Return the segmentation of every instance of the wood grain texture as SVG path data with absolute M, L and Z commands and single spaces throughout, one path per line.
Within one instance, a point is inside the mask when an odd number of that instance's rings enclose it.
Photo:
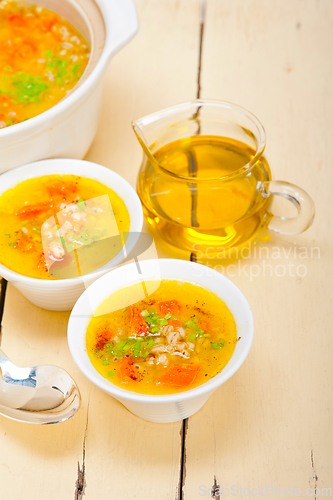
M 288 490 L 300 488 L 305 496 L 308 488 L 324 488 L 333 488 L 332 461 L 332 317 L 331 296 L 332 268 L 332 230 L 331 205 L 332 173 L 331 162 L 333 147 L 331 139 L 333 95 L 332 88 L 333 62 L 330 54 L 333 41 L 332 21 L 333 5 L 330 1 L 240 1 L 208 0 L 203 44 L 202 97 L 223 99 L 243 105 L 257 115 L 266 128 L 268 139 L 267 153 L 275 178 L 293 182 L 308 190 L 316 203 L 316 218 L 314 224 L 306 233 L 292 238 L 274 236 L 267 242 L 258 242 L 252 250 L 251 257 L 223 270 L 242 290 L 252 306 L 255 322 L 255 339 L 250 355 L 237 374 L 215 393 L 200 412 L 190 419 L 186 445 L 187 453 L 184 498 L 193 500 L 208 497 L 216 474 L 218 484 L 232 495 L 243 489 L 263 487 L 266 494 L 266 485 Z M 268 497 L 280 496 L 278 490 L 268 488 Z
M 209 497 L 216 476 L 214 500 L 223 498 L 218 489 L 236 487 L 240 498 L 240 489 L 271 486 L 282 489 L 301 488 L 306 495 L 308 488 L 332 488 L 332 343 L 331 339 L 332 225 L 331 216 L 333 104 L 332 86 L 333 60 L 329 56 L 333 40 L 333 3 L 329 0 L 232 0 L 207 0 L 201 66 L 201 97 L 227 100 L 242 105 L 256 114 L 265 126 L 268 137 L 267 155 L 276 178 L 299 184 L 313 196 L 317 213 L 314 225 L 305 233 L 294 238 L 272 236 L 270 240 L 256 243 L 249 258 L 217 269 L 229 276 L 248 298 L 255 317 L 255 339 L 250 355 L 237 374 L 214 394 L 200 412 L 189 419 L 186 433 L 181 440 L 182 423 L 161 425 L 145 422 L 133 416 L 120 404 L 85 380 L 72 360 L 67 346 L 66 331 L 68 314 L 44 311 L 32 305 L 12 286 L 8 285 L 3 322 L 2 348 L 17 365 L 48 363 L 58 364 L 68 370 L 79 384 L 83 405 L 74 419 L 56 426 L 30 426 L 10 421 L 0 416 L 0 500 L 83 499 L 172 499 L 193 500 Z M 86 159 L 105 165 L 121 174 L 134 186 L 142 153 L 131 128 L 131 120 L 196 96 L 200 29 L 200 0 L 136 0 L 140 22 L 140 31 L 136 38 L 112 60 L 105 76 L 104 101 L 99 131 Z M 182 472 L 183 490 L 178 492 L 178 483 Z M 264 496 L 276 497 L 274 489 Z M 282 212 L 288 207 L 281 205 L 276 208 Z M 158 247 L 160 257 L 165 251 Z

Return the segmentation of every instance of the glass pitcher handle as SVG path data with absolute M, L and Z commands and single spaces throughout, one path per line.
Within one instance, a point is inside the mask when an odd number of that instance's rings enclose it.
M 276 195 L 281 196 L 292 202 L 297 209 L 298 215 L 291 218 L 282 217 L 269 214 L 273 217 L 269 220 L 268 227 L 269 230 L 282 234 L 289 235 L 295 235 L 301 233 L 311 226 L 315 213 L 315 207 L 312 199 L 307 192 L 295 185 L 284 181 L 267 181 L 262 184 L 261 189 L 261 194 L 266 198 L 272 195 Z

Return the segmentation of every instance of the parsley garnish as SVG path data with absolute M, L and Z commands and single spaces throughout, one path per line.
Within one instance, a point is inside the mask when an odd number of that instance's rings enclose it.
M 148 349 L 154 345 L 154 339 L 149 337 L 140 337 L 134 338 L 128 337 L 128 338 L 121 340 L 116 344 L 114 345 L 111 343 L 106 346 L 107 354 L 111 355 L 118 358 L 129 355 L 135 358 L 147 357 L 149 353 Z
M 164 326 L 167 325 L 169 319 L 171 320 L 175 320 L 176 318 L 174 317 L 169 313 L 164 316 L 164 318 L 160 318 L 155 309 L 150 312 L 147 310 L 142 310 L 141 315 L 148 324 L 151 333 L 157 333 L 159 330 L 160 326 Z
M 198 323 L 198 318 L 196 317 L 194 317 L 190 319 L 185 325 L 187 327 L 194 330 L 196 332 L 194 338 L 193 338 L 193 334 L 191 335 L 190 340 L 193 339 L 193 340 L 197 337 L 195 336 L 203 336 L 208 337 L 209 335 L 210 334 L 205 334 L 204 330 L 200 329 L 197 323 Z
M 81 197 L 78 201 L 78 205 L 79 211 L 84 211 L 85 209 L 85 204 L 83 199 Z
M 218 343 L 213 341 L 211 341 L 211 347 L 215 349 L 219 349 L 218 350 L 225 346 L 225 340 L 220 338 Z

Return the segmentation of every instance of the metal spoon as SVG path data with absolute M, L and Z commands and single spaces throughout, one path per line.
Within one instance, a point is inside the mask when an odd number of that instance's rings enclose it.
M 76 412 L 80 405 L 80 393 L 74 381 L 66 371 L 59 367 L 48 365 L 44 365 L 28 368 L 20 368 L 13 364 L 0 348 L 0 414 L 11 419 L 27 423 L 40 424 L 46 424 L 62 422 L 72 417 Z

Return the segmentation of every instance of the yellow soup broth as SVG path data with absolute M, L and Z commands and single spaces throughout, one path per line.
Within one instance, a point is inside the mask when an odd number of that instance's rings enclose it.
M 64 98 L 80 79 L 88 63 L 90 54 L 90 48 L 87 42 L 75 28 L 56 14 L 42 7 L 10 1 L 1 0 L 0 5 L 0 129 L 25 121 L 47 110 Z
M 123 289 L 109 297 L 97 310 L 88 327 L 86 337 L 87 352 L 92 363 L 98 372 L 115 385 L 131 391 L 145 394 L 160 395 L 171 394 L 185 391 L 201 385 L 215 376 L 226 366 L 234 351 L 237 339 L 236 326 L 234 319 L 226 304 L 214 294 L 200 286 L 185 282 L 162 279 L 160 283 L 156 282 L 155 291 L 146 298 L 122 309 L 114 310 L 121 297 L 137 298 L 139 284 Z
M 129 232 L 130 220 L 127 209 L 122 199 L 112 190 L 95 180 L 73 175 L 48 175 L 27 180 L 8 190 L 0 196 L 0 263 L 18 273 L 29 277 L 43 279 L 64 279 L 86 274 L 99 268 L 108 263 L 121 249 L 126 238 L 123 234 Z

